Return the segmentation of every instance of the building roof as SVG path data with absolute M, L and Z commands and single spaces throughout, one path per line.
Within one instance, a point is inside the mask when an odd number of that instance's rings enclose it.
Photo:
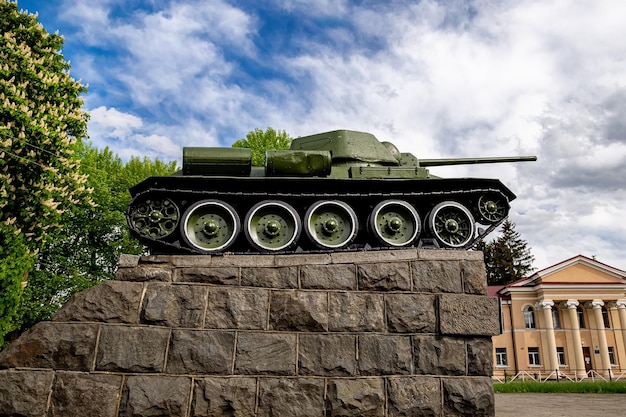
M 626 286 L 626 272 L 610 266 L 591 258 L 582 255 L 578 255 L 536 272 L 529 276 L 518 280 L 498 289 L 494 287 L 487 292 L 496 291 L 495 295 L 504 298 L 509 298 L 511 293 L 521 290 L 539 286 L 562 286 L 599 285 L 605 287 Z M 578 274 L 560 274 L 560 272 L 572 268 L 577 268 Z
M 499 291 L 505 287 L 505 285 L 494 285 L 492 286 L 488 286 L 487 288 L 487 292 L 488 296 L 493 297 L 497 297 L 501 298 L 502 297 L 499 293 Z

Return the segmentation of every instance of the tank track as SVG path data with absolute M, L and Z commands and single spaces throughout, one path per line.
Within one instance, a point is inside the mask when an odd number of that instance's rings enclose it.
M 150 178 L 130 190 L 133 197 L 126 214 L 131 232 L 155 254 L 198 253 L 202 254 L 237 253 L 296 253 L 389 249 L 416 247 L 468 250 L 505 220 L 509 210 L 509 202 L 516 197 L 497 180 L 471 179 L 375 182 L 376 187 L 385 191 L 374 192 L 370 190 L 374 182 L 347 180 L 335 182 L 306 180 L 275 183 L 275 191 L 254 191 L 259 181 L 234 179 L 189 180 L 186 188 L 177 177 Z M 478 229 L 477 224 L 485 225 L 484 229 Z

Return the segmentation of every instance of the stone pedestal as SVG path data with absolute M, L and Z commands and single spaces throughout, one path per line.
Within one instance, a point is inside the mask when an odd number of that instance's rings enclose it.
M 494 416 L 491 336 L 500 332 L 497 299 L 488 297 L 482 253 L 476 252 L 408 249 L 404 250 L 290 255 L 158 256 L 150 257 L 122 256 L 116 281 L 107 281 L 75 295 L 49 322 L 40 322 L 0 354 L 0 415 L 41 416 L 350 416 Z

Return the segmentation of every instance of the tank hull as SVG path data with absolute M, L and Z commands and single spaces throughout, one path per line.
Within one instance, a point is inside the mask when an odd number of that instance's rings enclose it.
M 497 179 L 454 178 L 450 179 L 358 179 L 306 177 L 250 177 L 174 175 L 166 177 L 151 177 L 131 188 L 132 201 L 126 214 L 131 232 L 155 254 L 247 252 L 324 252 L 415 247 L 445 247 L 455 249 L 469 249 L 484 235 L 499 225 L 506 217 L 515 195 Z M 498 216 L 485 215 L 486 200 L 497 203 Z M 471 228 L 461 232 L 463 240 L 455 236 L 465 219 L 472 223 Z M 227 236 L 213 240 L 221 224 L 221 231 L 228 229 Z M 273 237 L 285 232 L 291 237 L 285 240 Z M 353 230 L 344 231 L 342 223 L 353 224 Z M 485 225 L 484 232 L 474 227 L 475 223 Z M 152 225 L 153 233 L 145 232 Z

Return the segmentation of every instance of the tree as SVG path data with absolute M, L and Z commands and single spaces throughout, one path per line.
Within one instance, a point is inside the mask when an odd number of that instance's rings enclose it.
M 232 144 L 232 147 L 243 148 L 250 148 L 252 152 L 252 164 L 255 166 L 263 166 L 265 161 L 265 150 L 277 150 L 288 149 L 291 143 L 291 139 L 286 132 L 280 130 L 276 131 L 269 126 L 265 132 L 258 128 L 248 133 L 245 139 L 238 140 Z
M 36 16 L 19 12 L 16 3 L 0 0 L 0 64 L 0 145 L 0 207 L 2 211 L 2 221 L 23 233 L 27 243 L 35 248 L 38 242 L 45 239 L 51 229 L 59 225 L 58 221 L 66 208 L 73 206 L 80 201 L 89 201 L 89 193 L 85 186 L 86 177 L 79 172 L 79 162 L 75 154 L 82 139 L 86 137 L 88 116 L 82 109 L 82 95 L 87 89 L 68 75 L 70 67 L 61 54 L 63 38 L 56 34 L 49 34 L 38 22 Z
M 63 37 L 47 33 L 34 16 L 19 11 L 15 2 L 0 0 L 0 349 L 6 334 L 17 328 L 26 329 L 38 321 L 48 318 L 74 293 L 113 276 L 120 253 L 142 253 L 143 247 L 130 236 L 124 214 L 130 199 L 128 188 L 151 175 L 167 175 L 176 170 L 176 164 L 135 158 L 125 164 L 108 149 L 98 150 L 86 142 L 88 115 L 82 111 L 82 95 L 87 89 L 69 76 L 69 65 L 62 56 Z M 27 275 L 28 283 L 24 291 L 21 286 Z
M 501 236 L 488 243 L 480 242 L 477 248 L 483 251 L 487 273 L 487 279 L 488 285 L 505 285 L 522 278 L 535 269 L 531 266 L 534 260 L 526 241 L 522 240 L 520 235 L 515 229 L 515 224 L 508 220 L 502 224 L 501 231 Z
M 18 311 L 22 294 L 22 283 L 32 265 L 33 259 L 27 251 L 23 236 L 17 235 L 10 243 L 4 242 L 0 247 L 0 351 L 5 343 L 4 337 L 19 326 Z M 7 226 L 3 223 L 0 223 L 0 233 L 11 233 Z
M 60 225 L 63 214 L 78 204 L 93 204 L 85 177 L 80 172 L 76 151 L 86 134 L 87 114 L 83 112 L 81 95 L 87 89 L 69 76 L 69 65 L 60 53 L 64 39 L 57 34 L 49 34 L 38 22 L 36 16 L 18 11 L 17 3 L 7 0 L 0 0 L 0 225 L 0 255 L 2 259 L 0 270 L 0 291 L 3 295 L 5 306 L 12 306 L 19 301 L 24 274 L 45 242 Z M 0 346 L 7 331 L 16 325 L 13 307 L 3 308 L 0 317 Z
M 79 205 L 63 213 L 62 225 L 55 234 L 55 239 L 46 242 L 39 253 L 34 270 L 30 272 L 20 311 L 22 332 L 39 321 L 49 319 L 74 293 L 113 277 L 121 253 L 140 254 L 144 251 L 143 246 L 131 236 L 124 216 L 131 197 L 127 189 L 149 176 L 168 175 L 177 170 L 176 162 L 166 163 L 156 160 L 133 158 L 126 163 L 107 148 L 100 150 L 87 143 L 82 145 L 77 152 L 81 159 L 81 173 L 87 176 L 87 186 L 92 189 L 93 205 Z

